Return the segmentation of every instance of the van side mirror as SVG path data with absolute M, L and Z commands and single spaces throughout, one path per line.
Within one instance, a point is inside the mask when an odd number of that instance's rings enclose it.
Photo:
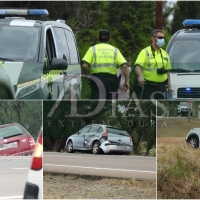
M 68 67 L 68 63 L 65 59 L 57 58 L 53 58 L 51 62 L 50 70 L 66 70 Z

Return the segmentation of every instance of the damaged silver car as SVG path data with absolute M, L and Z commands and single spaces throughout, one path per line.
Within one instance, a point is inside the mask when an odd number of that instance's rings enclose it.
M 72 153 L 77 150 L 78 151 L 83 150 L 88 151 L 88 150 L 92 152 L 93 154 L 97 154 L 101 152 L 102 151 L 105 153 L 117 152 L 121 152 L 130 154 L 131 153 L 133 149 L 133 145 L 131 136 L 125 131 L 121 129 L 110 126 L 99 124 L 93 124 L 84 127 L 74 134 L 69 137 L 66 142 L 66 149 L 68 153 Z

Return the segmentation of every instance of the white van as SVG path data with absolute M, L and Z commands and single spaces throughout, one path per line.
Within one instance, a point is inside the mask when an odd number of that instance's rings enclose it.
M 183 22 L 184 29 L 177 31 L 171 38 L 167 46 L 166 50 L 169 54 L 172 67 L 171 74 L 171 81 L 174 91 L 173 95 L 173 99 L 200 99 L 200 55 L 199 51 L 200 47 L 200 20 L 194 19 L 188 19 Z

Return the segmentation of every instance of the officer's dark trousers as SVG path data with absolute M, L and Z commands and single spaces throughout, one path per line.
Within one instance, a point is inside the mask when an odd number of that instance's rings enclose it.
M 100 80 L 102 84 L 100 84 L 91 79 L 90 78 L 91 94 L 91 99 L 117 99 L 118 97 L 118 93 L 117 95 L 118 89 L 118 84 L 116 75 L 101 73 L 97 73 L 99 74 L 92 74 L 92 76 L 99 78 L 99 82 Z M 105 92 L 105 93 L 103 92 L 104 90 Z
M 143 86 L 139 86 L 137 95 L 138 99 L 153 99 L 157 100 L 162 99 L 166 99 L 166 85 L 165 83 L 157 84 L 152 83 L 148 82 L 145 82 L 147 83 Z

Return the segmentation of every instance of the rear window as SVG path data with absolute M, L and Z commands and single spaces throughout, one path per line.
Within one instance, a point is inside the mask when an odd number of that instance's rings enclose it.
M 129 137 L 129 134 L 125 131 L 120 129 L 112 128 L 108 128 L 107 126 L 108 133 L 112 133 L 113 134 L 125 136 Z
M 187 106 L 187 102 L 182 102 L 178 105 L 181 106 Z
M 22 135 L 23 134 L 23 130 L 21 129 L 16 125 L 12 126 L 9 126 L 1 128 L 0 129 L 0 139 L 8 138 L 11 137 L 19 135 Z

